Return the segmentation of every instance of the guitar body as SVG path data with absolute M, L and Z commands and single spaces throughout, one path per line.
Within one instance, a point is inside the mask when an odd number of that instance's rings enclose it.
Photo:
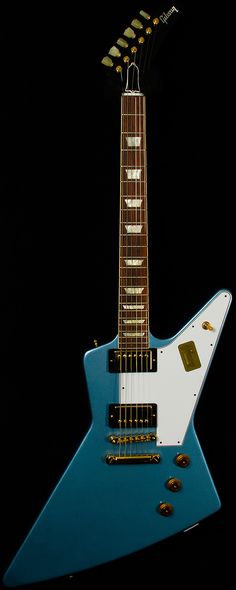
M 71 574 L 119 558 L 162 540 L 197 523 L 220 508 L 220 501 L 194 429 L 193 419 L 196 406 L 232 298 L 228 291 L 220 291 L 209 302 L 175 337 L 168 340 L 159 340 L 150 335 L 150 346 L 157 351 L 157 370 L 153 372 L 126 373 L 109 371 L 109 352 L 117 348 L 117 340 L 86 353 L 84 363 L 92 414 L 91 426 L 74 457 L 7 571 L 4 580 L 6 587 L 41 581 Z M 109 416 L 114 408 L 121 405 L 132 406 L 135 415 L 135 407 L 153 405 L 157 412 L 157 420 L 155 428 L 138 419 L 143 426 L 113 428 L 109 423 Z

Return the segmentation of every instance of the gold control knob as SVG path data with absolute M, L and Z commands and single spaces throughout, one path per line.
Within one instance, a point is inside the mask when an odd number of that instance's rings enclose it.
M 178 454 L 175 460 L 176 464 L 180 467 L 183 468 L 187 467 L 190 463 L 190 459 L 189 455 L 180 453 L 181 454 Z
M 159 506 L 159 511 L 161 515 L 166 516 L 166 517 L 171 515 L 173 512 L 173 508 L 172 504 L 171 504 L 167 502 L 161 502 Z
M 173 477 L 174 478 L 170 478 L 167 482 L 167 484 L 166 484 L 168 489 L 173 492 L 177 492 L 182 488 L 182 484 L 181 480 L 178 479 Z

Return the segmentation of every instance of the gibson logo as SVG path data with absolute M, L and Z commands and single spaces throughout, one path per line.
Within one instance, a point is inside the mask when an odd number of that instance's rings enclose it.
M 180 11 L 174 6 L 173 5 L 167 13 L 164 12 L 160 15 L 160 19 L 163 23 L 168 24 L 168 20 L 173 13 L 176 12 L 178 13 Z

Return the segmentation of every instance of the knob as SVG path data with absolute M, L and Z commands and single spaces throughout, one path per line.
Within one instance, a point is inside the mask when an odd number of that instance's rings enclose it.
M 172 504 L 171 504 L 167 502 L 161 502 L 159 506 L 159 511 L 161 515 L 166 516 L 166 517 L 171 515 L 173 512 L 173 508 Z
M 189 455 L 180 453 L 181 454 L 178 454 L 175 460 L 176 464 L 180 467 L 183 468 L 187 467 L 190 463 L 190 459 Z
M 166 484 L 169 490 L 173 492 L 177 492 L 182 488 L 182 484 L 181 480 L 178 479 L 173 477 L 169 479 Z

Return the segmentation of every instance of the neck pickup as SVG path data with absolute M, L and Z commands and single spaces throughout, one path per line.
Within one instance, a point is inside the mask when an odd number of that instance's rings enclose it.
M 109 370 L 111 373 L 142 372 L 157 372 L 157 348 L 148 348 L 146 349 L 136 349 L 132 350 L 112 349 L 109 350 Z

